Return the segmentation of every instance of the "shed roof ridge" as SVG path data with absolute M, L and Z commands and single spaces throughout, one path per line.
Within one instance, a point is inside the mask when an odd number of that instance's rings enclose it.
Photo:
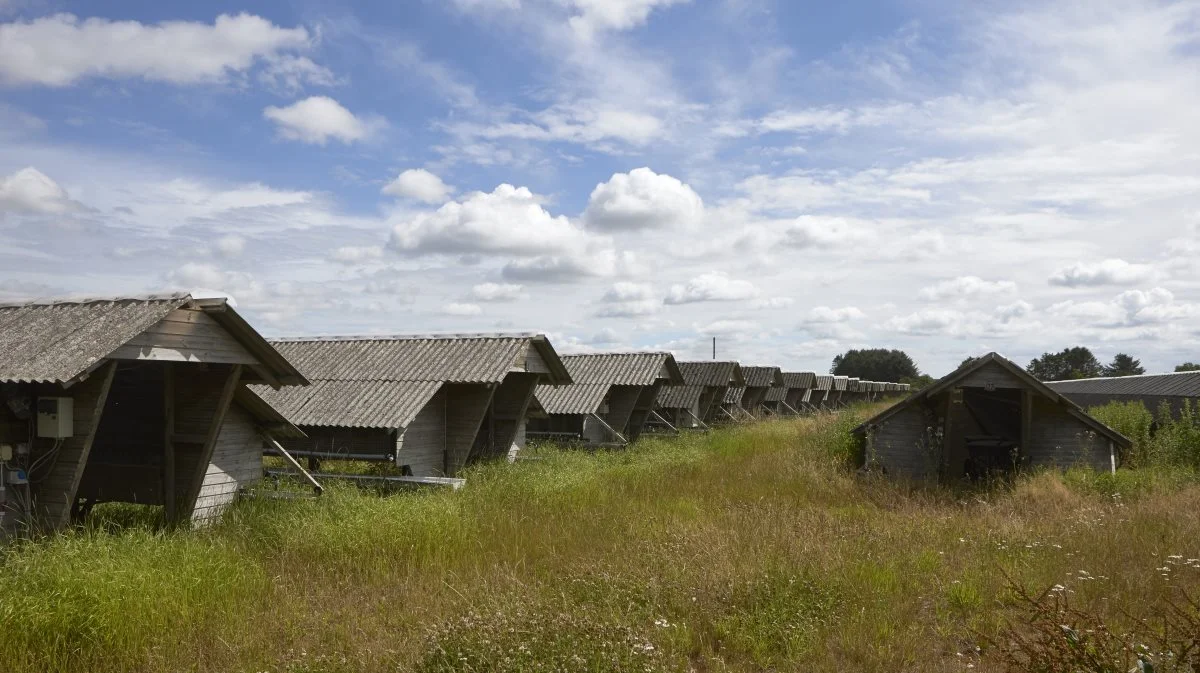
M 132 302 L 143 302 L 182 301 L 193 298 L 190 293 L 171 293 L 169 294 L 155 294 L 133 295 L 63 297 L 45 298 L 36 298 L 25 300 L 6 301 L 0 302 L 0 308 L 15 308 L 41 306 L 74 305 L 109 303 Z
M 374 341 L 408 341 L 431 340 L 465 339 L 526 340 L 545 336 L 543 332 L 482 333 L 459 333 L 451 332 L 437 333 L 428 333 L 369 335 L 341 335 L 298 337 L 274 337 L 267 340 L 272 343 L 323 343 Z
M 1104 376 L 1083 378 L 1079 379 L 1064 379 L 1052 381 L 1046 381 L 1045 384 L 1069 383 L 1095 381 L 1116 381 L 1124 379 L 1133 379 L 1157 377 L 1169 376 L 1188 375 L 1200 376 L 1200 371 L 1186 371 L 1182 372 L 1167 372 L 1152 374 L 1146 374 L 1108 377 Z

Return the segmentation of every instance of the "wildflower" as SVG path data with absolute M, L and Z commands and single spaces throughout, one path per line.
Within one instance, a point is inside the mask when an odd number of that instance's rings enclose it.
M 1055 584 L 1051 589 L 1053 592 L 1060 593 L 1066 591 L 1066 586 L 1059 584 Z

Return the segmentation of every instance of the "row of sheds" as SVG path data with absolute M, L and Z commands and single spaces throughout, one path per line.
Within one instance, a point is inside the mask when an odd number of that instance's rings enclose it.
M 722 362 L 678 362 L 668 353 L 615 353 L 560 356 L 543 335 L 445 335 L 265 340 L 224 300 L 167 295 L 131 298 L 57 301 L 0 306 L 0 476 L 7 488 L 0 490 L 0 529 L 33 522 L 56 528 L 84 515 L 95 504 L 116 501 L 162 506 L 168 521 L 209 521 L 263 473 L 264 451 L 308 477 L 343 477 L 320 472 L 321 462 L 331 459 L 392 463 L 398 468 L 392 480 L 458 485 L 461 470 L 471 462 L 507 456 L 535 438 L 573 439 L 594 446 L 622 446 L 649 430 L 668 431 L 839 406 L 904 391 L 904 386 Z

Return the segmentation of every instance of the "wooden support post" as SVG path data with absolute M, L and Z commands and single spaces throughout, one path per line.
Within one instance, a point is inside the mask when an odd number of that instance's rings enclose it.
M 262 432 L 263 437 L 279 454 L 287 462 L 311 485 L 316 495 L 321 495 L 323 491 L 322 485 L 306 470 L 301 465 L 269 432 Z
M 181 508 L 177 511 L 177 521 L 183 521 L 191 518 L 206 473 L 210 464 L 217 440 L 227 412 L 237 388 L 240 384 L 242 365 L 236 364 L 231 367 L 209 426 L 205 443 L 200 452 L 194 472 L 190 476 Z
M 677 428 L 656 411 L 651 410 L 650 415 L 658 419 L 658 421 L 667 427 L 673 433 L 677 433 L 679 432 Z
M 164 450 L 162 475 L 163 483 L 162 491 L 165 517 L 167 521 L 174 521 L 177 515 L 176 480 L 176 461 L 174 445 L 175 425 L 175 404 L 174 365 L 168 362 L 164 364 L 163 409 L 164 411 Z
M 1033 391 L 1026 389 L 1022 389 L 1021 396 L 1021 435 L 1020 440 L 1021 444 L 1020 449 L 1019 459 L 1024 459 L 1029 455 L 1030 447 L 1032 440 Z

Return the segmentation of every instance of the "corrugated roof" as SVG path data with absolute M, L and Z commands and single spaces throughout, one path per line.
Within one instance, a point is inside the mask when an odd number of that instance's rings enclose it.
M 798 388 L 812 388 L 815 384 L 816 374 L 813 372 L 783 372 L 784 386 L 789 389 Z
M 814 389 L 821 390 L 829 390 L 834 388 L 835 381 L 835 377 L 827 375 L 817 375 L 815 378 L 815 384 Z M 843 382 L 844 384 L 844 377 Z
M 575 383 L 607 383 L 617 385 L 653 385 L 664 368 L 669 372 L 671 383 L 682 384 L 683 380 L 673 356 L 665 352 L 642 352 L 638 353 L 603 353 L 562 356 L 562 360 Z
M 538 349 L 553 371 L 556 364 L 563 374 L 551 377 L 558 383 L 568 383 L 570 379 L 557 356 L 544 340 L 530 335 L 511 336 L 493 335 L 488 336 L 434 337 L 386 337 L 374 338 L 278 340 L 272 344 L 311 380 L 376 381 L 412 381 L 462 383 L 500 383 L 531 346 L 547 346 Z
M 784 402 L 790 389 L 784 386 L 777 386 L 769 388 L 763 401 L 770 402 Z
M 14 305 L 0 307 L 0 381 L 66 382 L 84 372 L 140 333 L 162 320 L 167 314 L 189 301 L 187 295 Z
M 844 376 L 834 376 L 833 379 L 832 390 L 845 391 L 849 390 L 851 378 Z
M 305 388 L 294 387 L 274 390 L 266 386 L 254 386 L 253 391 L 295 425 L 397 429 L 407 427 L 441 387 L 441 382 L 413 381 L 359 381 L 317 380 Z
M 1048 382 L 1047 386 L 1060 393 L 1161 396 L 1182 397 L 1200 397 L 1200 372 L 1181 372 L 1119 377 L 1110 377 Z
M 677 409 L 690 408 L 697 404 L 706 387 L 699 385 L 682 385 L 678 386 L 663 386 L 658 393 L 657 406 L 664 408 Z
M 743 386 L 731 386 L 726 391 L 723 403 L 728 404 L 740 404 L 747 387 Z
M 741 366 L 742 372 L 747 387 L 770 387 L 782 383 L 782 373 L 780 367 L 766 366 Z
M 744 385 L 744 380 L 740 366 L 737 362 L 707 361 L 695 361 L 691 362 L 678 362 L 685 384 L 718 387 L 723 387 L 731 385 Z
M 535 397 L 547 414 L 586 414 L 598 412 L 609 390 L 613 384 L 607 383 L 577 383 L 566 386 L 553 386 L 539 385 L 536 390 Z

